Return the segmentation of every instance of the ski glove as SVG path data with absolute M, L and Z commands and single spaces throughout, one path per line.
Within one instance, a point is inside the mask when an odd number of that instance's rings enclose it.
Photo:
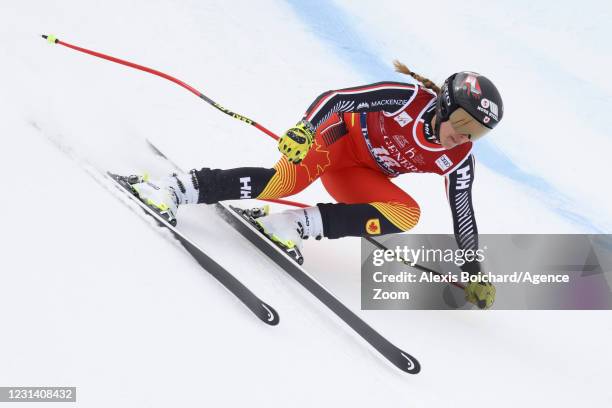
M 491 283 L 487 282 L 471 282 L 466 285 L 465 290 L 465 299 L 469 302 L 475 304 L 478 308 L 483 309 L 487 309 L 491 307 L 495 299 L 496 289 Z
M 288 161 L 294 164 L 299 164 L 305 157 L 313 143 L 315 130 L 313 126 L 306 120 L 302 120 L 293 127 L 288 130 L 279 140 L 278 144 L 278 148 L 281 153 L 287 157 Z

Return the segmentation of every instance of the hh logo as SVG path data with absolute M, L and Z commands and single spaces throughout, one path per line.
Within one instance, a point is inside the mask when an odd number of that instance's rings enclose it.
M 405 110 L 398 115 L 394 117 L 394 120 L 402 127 L 406 126 L 408 124 L 413 121 L 413 119 Z
M 440 156 L 435 162 L 442 171 L 444 171 L 451 167 L 453 163 L 450 159 L 445 153 L 444 155 Z
M 251 184 L 250 186 L 251 178 L 249 177 L 244 177 L 240 178 L 240 180 L 241 185 L 240 192 L 241 194 L 240 198 L 243 199 L 250 199 L 251 197 Z
M 377 235 L 381 234 L 380 220 L 377 218 L 371 218 L 373 219 L 369 219 L 366 223 L 366 232 L 371 235 Z
M 471 178 L 470 175 L 470 168 L 471 167 L 467 166 L 456 171 L 457 176 L 455 188 L 459 190 L 466 189 L 470 187 Z

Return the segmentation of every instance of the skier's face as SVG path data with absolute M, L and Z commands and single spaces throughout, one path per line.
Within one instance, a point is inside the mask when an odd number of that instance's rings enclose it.
M 452 126 L 449 121 L 446 121 L 441 123 L 439 132 L 440 142 L 443 147 L 447 149 L 450 149 L 467 142 L 470 141 L 470 137 L 463 133 L 458 133 Z

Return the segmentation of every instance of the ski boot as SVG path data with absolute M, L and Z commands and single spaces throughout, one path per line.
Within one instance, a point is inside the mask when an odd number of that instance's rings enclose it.
M 147 173 L 142 176 L 134 175 L 127 177 L 127 180 L 135 194 L 140 200 L 157 212 L 168 221 L 171 225 L 175 226 L 177 222 L 176 216 L 179 205 L 193 203 L 197 203 L 199 194 L 197 184 L 194 180 L 192 174 L 186 174 L 178 175 L 175 173 L 168 177 L 156 180 L 150 180 Z
M 233 208 L 237 212 L 277 246 L 295 260 L 298 264 L 302 264 L 304 260 L 301 250 L 304 239 L 313 236 L 317 239 L 321 239 L 323 235 L 322 219 L 318 207 L 311 207 L 303 209 L 289 210 L 274 214 L 269 214 L 269 205 L 264 207 L 245 210 Z

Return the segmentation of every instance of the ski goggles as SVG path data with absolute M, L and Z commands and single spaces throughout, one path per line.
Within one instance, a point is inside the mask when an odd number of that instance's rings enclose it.
M 458 108 L 452 113 L 451 113 L 448 120 L 453 128 L 457 133 L 466 134 L 471 141 L 479 139 L 491 130 L 476 120 L 466 111 L 462 108 Z

